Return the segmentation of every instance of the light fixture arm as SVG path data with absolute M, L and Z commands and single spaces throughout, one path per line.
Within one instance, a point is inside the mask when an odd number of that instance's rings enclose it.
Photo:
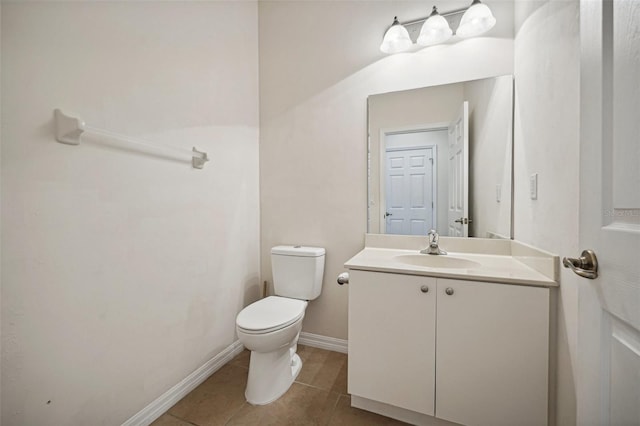
M 396 25 L 404 25 L 399 22 L 397 16 L 394 16 L 394 18 L 393 22 L 390 26 L 386 28 L 384 33 L 386 34 L 387 31 L 391 28 Z
M 457 15 L 460 15 L 467 11 L 468 7 L 456 9 L 443 13 L 438 12 L 439 15 L 445 17 Z M 430 16 L 409 21 L 403 22 L 398 23 L 405 26 L 410 26 L 419 24 L 423 24 Z M 472 5 L 476 3 L 481 1 L 479 0 L 474 0 Z M 397 16 L 396 19 L 397 21 Z

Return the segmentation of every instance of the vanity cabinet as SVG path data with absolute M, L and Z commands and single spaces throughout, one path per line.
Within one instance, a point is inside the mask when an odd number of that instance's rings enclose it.
M 349 329 L 348 388 L 350 394 L 377 401 L 428 415 L 434 415 L 436 306 L 436 278 L 376 273 L 361 271 L 350 271 L 349 291 Z
M 549 288 L 442 279 L 437 280 L 436 405 L 436 417 L 467 425 L 547 425 L 549 337 Z
M 550 288 L 457 280 L 408 275 L 351 270 L 349 287 L 349 392 L 356 397 L 430 416 L 466 425 L 546 425 L 548 416 L 549 338 Z M 385 410 L 377 412 L 420 424 L 416 417 L 398 416 Z M 422 285 L 429 287 L 426 293 L 421 292 Z

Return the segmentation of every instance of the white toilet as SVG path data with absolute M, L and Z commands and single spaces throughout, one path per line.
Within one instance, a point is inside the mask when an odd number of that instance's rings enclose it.
M 302 366 L 301 358 L 296 354 L 297 344 L 307 303 L 320 295 L 323 277 L 325 254 L 325 248 L 297 246 L 276 246 L 271 249 L 272 268 L 275 296 L 266 297 L 244 308 L 236 317 L 236 329 L 239 340 L 251 353 L 248 381 L 245 396 L 248 402 L 255 405 L 264 405 L 273 402 L 287 391 L 297 376 Z

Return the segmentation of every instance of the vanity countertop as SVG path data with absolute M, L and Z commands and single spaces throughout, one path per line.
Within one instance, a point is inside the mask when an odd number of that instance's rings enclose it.
M 417 275 L 455 279 L 548 287 L 558 287 L 558 282 L 530 266 L 516 256 L 501 254 L 485 254 L 462 252 L 450 252 L 446 255 L 438 257 L 458 259 L 475 262 L 479 265 L 466 268 L 431 267 L 405 263 L 399 260 L 397 256 L 407 256 L 408 259 L 413 258 L 420 259 L 416 256 L 432 256 L 427 254 L 420 255 L 419 251 L 393 248 L 366 247 L 346 262 L 344 266 L 348 269 Z

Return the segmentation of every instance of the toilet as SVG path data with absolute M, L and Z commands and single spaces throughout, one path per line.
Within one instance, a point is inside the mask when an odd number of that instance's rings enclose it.
M 298 246 L 283 246 L 272 247 L 271 256 L 275 296 L 270 296 L 253 303 L 242 310 L 236 317 L 236 329 L 239 340 L 251 353 L 248 379 L 245 396 L 249 403 L 255 405 L 264 405 L 273 402 L 287 391 L 299 373 L 302 367 L 302 361 L 296 353 L 298 339 L 308 301 L 317 298 L 321 292 L 324 268 L 325 248 Z

